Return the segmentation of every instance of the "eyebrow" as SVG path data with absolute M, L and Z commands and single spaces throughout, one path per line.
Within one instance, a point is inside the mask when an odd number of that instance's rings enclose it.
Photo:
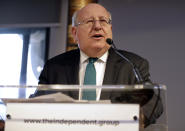
M 92 19 L 90 18 L 94 19 L 96 18 L 92 16 L 91 17 L 85 18 L 82 20 L 88 19 Z M 109 18 L 111 17 L 102 16 L 97 17 L 100 18 Z

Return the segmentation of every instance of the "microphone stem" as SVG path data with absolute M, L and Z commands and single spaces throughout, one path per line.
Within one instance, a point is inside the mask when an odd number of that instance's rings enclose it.
M 136 68 L 132 62 L 129 62 L 131 61 L 119 52 L 118 51 L 114 43 L 112 41 L 112 46 L 116 53 L 124 59 L 133 67 L 133 71 L 134 73 L 138 83 L 141 84 L 143 83 L 143 80 L 141 76 L 137 67 Z

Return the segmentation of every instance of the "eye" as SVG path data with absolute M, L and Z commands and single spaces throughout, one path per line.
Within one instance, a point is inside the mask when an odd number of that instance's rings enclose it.
M 102 23 L 107 23 L 107 20 L 105 19 L 100 19 L 99 21 Z
M 94 22 L 94 20 L 92 19 L 90 19 L 86 21 L 85 24 L 90 24 Z

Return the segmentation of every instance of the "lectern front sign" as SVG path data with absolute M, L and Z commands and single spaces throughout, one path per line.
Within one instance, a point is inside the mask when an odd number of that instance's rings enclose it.
M 139 104 L 98 104 L 66 103 L 7 103 L 7 113 L 8 117 L 6 121 L 5 131 L 139 131 Z

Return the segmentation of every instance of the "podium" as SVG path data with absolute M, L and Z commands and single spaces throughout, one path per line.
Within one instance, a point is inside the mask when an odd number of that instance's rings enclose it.
M 61 130 L 68 131 L 73 131 L 77 130 L 86 131 L 86 130 L 91 131 L 101 131 L 105 130 L 110 131 L 131 131 L 168 131 L 167 124 L 166 101 L 166 86 L 157 84 L 149 85 L 120 85 L 98 86 L 90 86 L 68 85 L 50 85 L 28 86 L 0 86 L 0 117 L 1 121 L 0 126 L 0 131 L 27 131 L 31 130 L 38 131 L 44 130 L 46 131 L 53 130 L 57 131 Z M 93 89 L 95 88 L 97 93 L 97 97 L 96 101 L 87 101 L 81 99 L 83 89 Z M 48 95 L 37 96 L 31 95 L 34 91 L 42 93 L 47 94 Z M 10 91 L 14 91 L 11 96 L 5 95 L 10 93 Z M 30 99 L 28 96 L 34 97 Z

